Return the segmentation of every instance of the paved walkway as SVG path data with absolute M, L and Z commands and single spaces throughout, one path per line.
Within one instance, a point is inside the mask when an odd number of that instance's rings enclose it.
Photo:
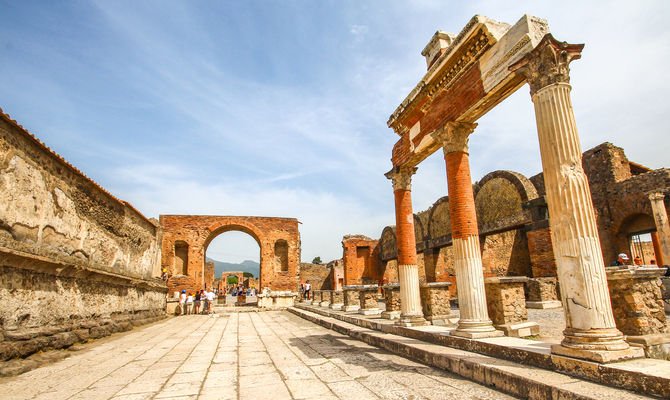
M 165 398 L 194 399 L 353 399 L 511 399 L 507 395 L 445 372 L 406 359 L 321 327 L 284 311 L 225 314 L 218 318 L 198 315 L 178 317 L 125 334 L 113 336 L 54 364 L 40 368 L 17 377 L 0 379 L 0 392 L 5 399 L 161 399 Z

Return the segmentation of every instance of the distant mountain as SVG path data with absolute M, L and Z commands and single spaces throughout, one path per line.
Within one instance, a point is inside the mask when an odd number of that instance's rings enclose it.
M 212 259 L 208 257 L 205 259 L 208 261 L 214 262 L 215 266 L 215 278 L 220 278 L 223 271 L 241 271 L 251 273 L 255 277 L 260 277 L 260 263 L 250 260 L 246 260 L 240 263 L 232 263 L 224 262 Z

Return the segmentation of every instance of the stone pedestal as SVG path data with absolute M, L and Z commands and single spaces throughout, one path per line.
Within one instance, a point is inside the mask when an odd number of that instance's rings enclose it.
M 348 285 L 343 287 L 343 296 L 344 304 L 343 311 L 356 311 L 360 309 L 360 302 L 358 290 L 359 290 L 359 285 Z
M 543 309 L 561 308 L 562 304 L 559 297 L 558 279 L 555 277 L 541 277 L 539 278 L 529 278 L 526 284 L 527 297 L 526 308 Z
M 424 318 L 433 325 L 447 326 L 452 324 L 449 319 L 453 317 L 450 306 L 450 286 L 453 284 L 449 282 L 433 282 L 420 285 L 420 294 Z
M 608 362 L 641 356 L 642 350 L 631 349 L 620 331 L 616 328 L 611 307 L 596 218 L 587 177 L 582 166 L 582 153 L 570 96 L 569 73 L 569 62 L 580 57 L 583 46 L 556 41 L 551 34 L 546 34 L 537 47 L 509 68 L 527 79 L 531 89 L 531 98 L 534 104 L 552 236 L 552 241 L 566 320 L 566 327 L 562 344 L 552 346 L 553 353 L 600 362 Z
M 330 303 L 330 296 L 331 298 L 330 290 L 322 290 L 321 293 L 321 300 L 319 304 L 319 306 L 324 307 L 329 307 Z
M 287 291 L 283 291 L 273 292 L 269 290 L 264 290 L 263 292 L 258 294 L 257 297 L 258 301 L 257 306 L 258 308 L 269 309 L 283 309 L 294 306 L 296 298 L 300 295 L 296 292 Z
M 344 304 L 344 298 L 343 291 L 341 290 L 331 290 L 330 292 L 331 298 L 329 307 L 334 310 L 340 310 L 343 308 Z
M 373 315 L 381 313 L 381 311 L 378 306 L 378 299 L 377 295 L 380 288 L 376 285 L 362 285 L 359 290 L 359 298 L 360 306 L 359 313 L 365 315 Z
M 518 277 L 493 277 L 485 278 L 485 282 L 488 312 L 496 328 L 500 329 L 505 332 L 505 335 L 515 337 L 523 337 L 540 334 L 538 323 L 528 321 L 525 296 L 524 285 L 528 281 L 528 277 Z
M 399 284 L 388 284 L 381 287 L 383 288 L 386 308 L 384 312 L 382 312 L 381 317 L 387 319 L 397 319 L 400 317 L 401 307 L 400 292 L 400 288 Z
M 217 299 L 217 304 L 219 305 L 223 305 L 227 303 L 227 295 L 223 294 L 220 294 Z
M 318 306 L 322 300 L 322 291 L 320 290 L 313 290 L 312 297 L 312 304 Z
M 236 305 L 246 305 L 246 295 L 244 294 L 238 294 L 237 297 Z
M 666 359 L 670 354 L 670 335 L 667 324 L 659 278 L 665 273 L 666 268 L 641 268 L 635 269 L 607 267 L 607 276 L 615 321 L 618 329 L 626 335 L 626 339 L 630 345 L 643 347 L 647 357 Z

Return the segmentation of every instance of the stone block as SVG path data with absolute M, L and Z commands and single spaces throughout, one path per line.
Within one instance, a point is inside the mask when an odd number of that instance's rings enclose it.
M 344 302 L 344 306 L 343 311 L 357 311 L 360 307 L 360 300 L 358 292 L 358 285 L 348 285 L 343 287 Z
M 524 288 L 524 284 L 528 281 L 528 277 L 490 277 L 485 279 L 485 285 L 488 313 L 495 327 L 503 329 L 507 332 L 517 333 L 515 329 L 509 329 L 511 325 L 527 322 L 527 312 Z
M 344 304 L 344 295 L 342 290 L 331 290 L 330 293 L 330 305 L 329 307 L 334 310 L 340 310 L 343 308 Z
M 378 299 L 377 295 L 380 288 L 376 285 L 360 285 L 358 290 L 359 294 L 359 300 L 360 306 L 359 313 L 365 315 L 373 315 L 381 313 L 381 311 L 378 306 Z
M 330 305 L 331 291 L 332 290 L 322 290 L 321 293 L 321 301 L 319 304 L 319 306 L 323 307 L 327 307 Z
M 432 282 L 420 285 L 420 295 L 423 313 L 425 319 L 434 325 L 450 325 L 449 319 L 453 316 L 451 312 L 450 303 L 450 282 Z
M 398 284 L 387 284 L 382 287 L 384 292 L 385 304 L 386 307 L 384 312 L 382 312 L 381 317 L 387 319 L 399 319 L 401 312 L 400 285 Z
M 525 285 L 527 297 L 526 308 L 545 309 L 558 308 L 562 307 L 559 295 L 560 295 L 558 281 L 556 277 L 541 277 L 537 278 L 529 278 Z

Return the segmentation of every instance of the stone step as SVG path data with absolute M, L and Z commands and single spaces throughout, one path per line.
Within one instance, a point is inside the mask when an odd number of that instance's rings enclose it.
M 289 311 L 303 318 L 328 328 L 417 361 L 446 370 L 474 381 L 522 398 L 541 399 L 644 399 L 652 397 L 619 388 L 615 388 L 560 372 L 451 347 L 401 335 L 384 332 L 344 321 L 325 314 L 325 310 L 310 310 L 292 307 Z M 635 371 L 641 393 L 654 394 L 666 397 L 670 394 L 670 387 L 648 375 L 643 371 Z M 601 374 L 598 363 L 586 362 L 587 370 L 580 372 L 593 375 Z M 608 383 L 617 383 L 621 376 L 610 376 Z

